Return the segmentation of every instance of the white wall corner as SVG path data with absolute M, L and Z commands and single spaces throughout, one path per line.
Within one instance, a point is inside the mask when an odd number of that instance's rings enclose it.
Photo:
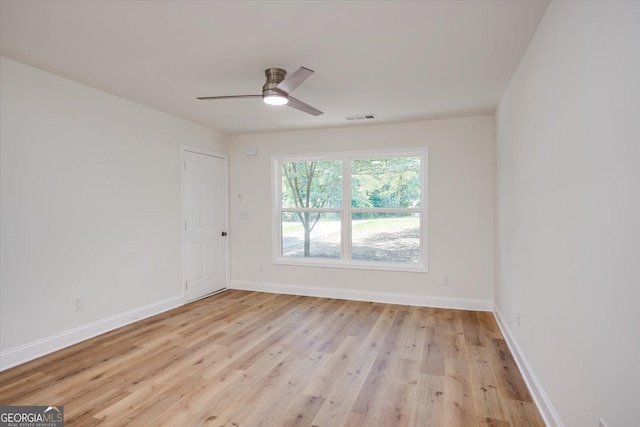
M 488 300 L 442 297 L 376 292 L 371 292 L 354 290 L 284 284 L 244 281 L 232 281 L 228 284 L 230 289 L 254 291 L 283 294 L 318 297 L 371 302 L 440 308 L 481 311 L 493 311 L 493 302 Z
M 563 427 L 563 424 L 549 399 L 533 371 L 515 337 L 504 320 L 497 306 L 494 305 L 493 312 L 502 333 L 531 394 L 535 403 L 538 408 L 547 427 Z
M 46 355 L 102 334 L 183 305 L 185 296 L 181 295 L 134 309 L 57 334 L 34 341 L 21 346 L 10 349 L 0 353 L 0 371 L 2 371 Z

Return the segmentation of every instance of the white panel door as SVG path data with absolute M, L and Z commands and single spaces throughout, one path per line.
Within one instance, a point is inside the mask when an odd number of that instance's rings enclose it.
M 185 219 L 184 230 L 184 258 L 186 299 L 190 301 L 220 290 L 226 287 L 226 191 L 226 174 L 225 159 L 193 152 L 184 151 L 184 176 L 183 199 Z

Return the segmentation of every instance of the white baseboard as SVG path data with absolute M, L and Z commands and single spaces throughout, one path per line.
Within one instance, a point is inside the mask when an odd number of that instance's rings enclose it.
M 522 375 L 547 427 L 564 427 L 557 413 L 533 371 L 515 337 L 506 323 L 499 310 L 496 305 L 493 311 L 502 333 Z
M 2 371 L 75 344 L 140 320 L 180 306 L 184 304 L 184 296 L 180 295 L 169 299 L 127 311 L 123 313 L 85 325 L 20 346 L 0 353 L 0 371 Z
M 330 298 L 406 305 L 480 311 L 493 311 L 493 301 L 487 300 L 441 297 L 379 292 L 373 292 L 334 288 L 305 286 L 243 281 L 230 281 L 229 289 L 257 291 L 284 294 Z

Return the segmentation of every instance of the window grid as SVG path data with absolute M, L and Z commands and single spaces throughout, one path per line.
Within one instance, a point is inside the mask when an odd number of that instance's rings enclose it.
M 377 270 L 427 271 L 426 250 L 427 220 L 426 216 L 427 206 L 427 152 L 425 148 L 418 150 L 357 153 L 351 153 L 343 155 L 311 156 L 287 156 L 280 157 L 274 156 L 274 186 L 275 190 L 274 231 L 274 264 L 303 265 L 313 265 L 329 267 L 370 269 Z M 367 207 L 352 207 L 352 162 L 356 160 L 369 160 L 400 157 L 420 157 L 421 179 L 420 206 L 403 208 Z M 352 260 L 353 213 L 389 213 L 418 214 L 420 219 L 419 254 L 419 262 L 415 263 Z M 282 207 L 282 164 L 289 162 L 306 162 L 309 161 L 342 161 L 342 199 L 340 208 L 304 208 Z M 309 257 L 284 257 L 283 252 L 283 244 L 282 213 L 288 212 L 340 213 L 341 220 L 340 259 L 333 259 Z

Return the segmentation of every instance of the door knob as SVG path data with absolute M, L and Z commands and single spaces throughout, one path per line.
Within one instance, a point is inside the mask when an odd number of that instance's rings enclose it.
M 225 236 L 227 236 L 227 232 L 225 231 L 224 231 L 220 234 L 224 237 Z

